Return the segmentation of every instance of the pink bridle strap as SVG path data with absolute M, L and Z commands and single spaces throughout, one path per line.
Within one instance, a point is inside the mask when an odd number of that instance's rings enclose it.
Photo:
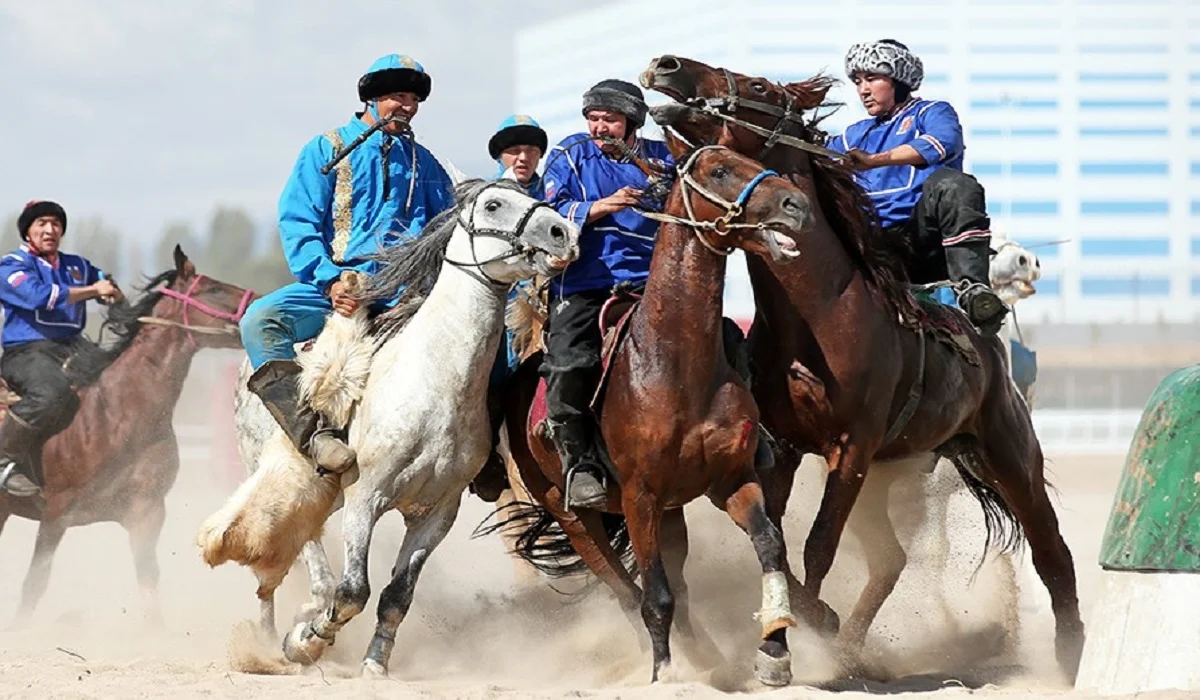
M 229 321 L 235 324 L 240 322 L 249 304 L 251 298 L 254 294 L 252 290 L 245 290 L 241 299 L 236 313 L 230 313 L 210 306 L 191 297 L 204 275 L 196 275 L 185 293 L 182 294 L 169 288 L 163 287 L 158 290 L 161 294 L 180 301 L 184 304 L 182 317 L 184 326 L 188 327 L 188 307 L 194 307 L 203 313 L 215 318 Z

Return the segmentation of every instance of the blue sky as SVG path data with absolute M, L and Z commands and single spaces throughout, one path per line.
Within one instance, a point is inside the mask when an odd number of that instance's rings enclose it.
M 34 197 L 61 201 L 72 217 L 102 216 L 128 237 L 152 245 L 167 222 L 183 220 L 203 229 L 216 205 L 241 206 L 266 225 L 272 221 L 277 198 L 300 147 L 313 136 L 346 121 L 357 107 L 356 80 L 377 56 L 392 52 L 408 53 L 423 63 L 433 78 L 433 93 L 413 124 L 419 139 L 440 158 L 473 175 L 492 175 L 485 144 L 496 124 L 512 110 L 512 39 L 515 28 L 596 4 L 573 0 L 510 2 L 475 0 L 355 0 L 287 2 L 280 0 L 0 0 L 0 91 L 6 97 L 0 115 L 5 165 L 0 171 L 1 212 L 10 213 Z

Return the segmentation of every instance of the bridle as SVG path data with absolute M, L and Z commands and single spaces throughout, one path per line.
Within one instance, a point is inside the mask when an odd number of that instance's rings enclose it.
M 239 333 L 238 326 L 254 294 L 252 290 L 245 290 L 239 302 L 236 313 L 227 312 L 210 306 L 192 296 L 199 284 L 204 279 L 204 275 L 197 274 L 193 278 L 186 291 L 181 293 L 168 287 L 158 288 L 157 293 L 179 301 L 183 304 L 182 323 L 155 316 L 139 317 L 139 322 L 175 327 L 187 330 L 189 339 L 195 347 L 196 343 L 193 333 L 216 335 L 235 335 Z M 188 315 L 191 307 L 213 318 L 231 322 L 234 326 L 217 328 L 190 325 Z
M 727 82 L 728 92 L 725 96 L 714 98 L 692 98 L 681 103 L 708 116 L 718 118 L 767 138 L 758 161 L 777 143 L 814 154 L 840 160 L 848 158 L 845 154 L 807 142 L 801 138 L 782 133 L 791 125 L 806 127 L 803 117 L 803 110 L 797 110 L 794 97 L 780 85 L 775 84 L 783 96 L 784 104 L 783 108 L 764 102 L 741 97 L 733 73 L 725 68 L 721 68 Z M 774 127 L 770 130 L 734 116 L 740 107 L 778 118 Z
M 728 257 L 735 249 L 731 246 L 718 244 L 706 239 L 708 232 L 724 237 L 736 229 L 766 230 L 770 228 L 764 221 L 755 224 L 734 223 L 744 212 L 743 207 L 758 185 L 769 177 L 781 177 L 775 170 L 765 169 L 748 182 L 735 201 L 730 202 L 703 186 L 692 176 L 691 171 L 701 153 L 707 150 L 718 149 L 732 151 L 724 146 L 708 145 L 696 149 L 685 163 L 677 169 L 681 182 L 680 187 L 687 219 L 663 213 L 640 211 L 641 215 L 652 220 L 683 225 L 693 229 L 702 245 L 715 254 Z M 713 204 L 725 208 L 725 213 L 713 221 L 697 220 L 688 188 L 690 188 Z M 768 245 L 774 247 L 776 244 L 773 237 L 767 236 Z
M 476 195 L 470 208 L 472 215 L 465 219 L 460 211 L 457 217 L 458 224 L 467 232 L 471 247 L 471 252 L 474 262 L 455 261 L 443 254 L 443 259 L 449 264 L 476 275 L 491 286 L 508 288 L 511 283 L 494 279 L 484 271 L 483 266 L 493 262 L 524 256 L 531 261 L 538 250 L 522 241 L 527 225 L 537 211 L 544 208 L 553 210 L 549 202 L 535 200 L 523 214 L 512 231 L 490 228 L 477 228 L 474 223 L 474 210 L 483 194 L 489 189 L 502 185 L 502 181 L 497 181 L 484 186 Z M 509 251 L 481 261 L 476 255 L 475 240 L 479 237 L 490 237 L 506 241 L 510 246 Z

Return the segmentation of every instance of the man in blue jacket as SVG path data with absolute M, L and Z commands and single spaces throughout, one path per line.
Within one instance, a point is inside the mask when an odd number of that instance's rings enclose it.
M 858 171 L 857 178 L 873 200 L 882 225 L 896 236 L 905 240 L 913 253 L 908 265 L 911 282 L 919 284 L 947 281 L 955 283 L 958 304 L 979 329 L 990 336 L 998 330 L 1008 310 L 989 285 L 990 227 L 983 188 L 975 178 L 962 172 L 964 148 L 962 130 L 956 111 L 947 102 L 924 100 L 914 94 L 923 80 L 923 64 L 904 44 L 890 39 L 853 45 L 846 55 L 845 68 L 870 118 L 852 124 L 828 145 L 847 154 Z
M 417 235 L 428 221 L 454 204 L 450 177 L 432 154 L 416 142 L 409 124 L 431 92 L 431 79 L 420 64 L 406 55 L 390 54 L 375 61 L 358 83 L 358 94 L 366 106 L 345 125 L 312 139 L 303 147 L 279 201 L 279 230 L 285 257 L 297 281 L 252 302 L 240 324 L 243 343 L 255 371 L 248 383 L 301 452 L 310 456 L 321 470 L 340 472 L 354 465 L 355 456 L 339 434 L 318 426 L 318 416 L 299 400 L 294 345 L 318 336 L 330 311 L 349 316 L 360 302 L 345 292 L 339 278 L 341 271 L 352 269 L 373 275 L 377 263 L 368 258 L 380 248 Z M 319 170 L 342 148 L 380 120 L 395 116 L 402 118 L 373 133 L 326 176 Z
M 59 245 L 68 225 L 65 210 L 53 201 L 29 202 L 17 219 L 23 245 L 0 259 L 0 301 L 4 314 L 0 374 L 21 399 L 10 407 L 0 428 L 0 487 L 14 498 L 39 497 L 42 483 L 41 452 L 46 441 L 70 425 L 81 404 L 63 365 L 86 340 L 82 335 L 87 321 L 85 302 L 93 298 L 108 303 L 124 300 L 123 294 L 104 272 L 82 256 L 60 252 Z
M 599 143 L 595 137 L 607 136 L 622 142 L 641 158 L 662 166 L 674 166 L 671 156 L 664 142 L 639 139 L 636 131 L 643 126 L 648 109 L 640 88 L 624 80 L 603 80 L 583 94 L 583 112 L 589 132 L 568 137 L 551 150 L 544 179 L 547 199 L 558 211 L 581 227 L 579 258 L 553 280 L 544 359 L 540 370 L 547 383 L 548 424 L 568 481 L 568 495 L 572 506 L 593 507 L 604 504 L 605 490 L 601 482 L 604 471 L 597 453 L 594 418 L 589 414 L 589 402 L 599 376 L 601 340 L 598 324 L 599 312 L 614 286 L 620 283 L 643 287 L 648 277 L 658 224 L 633 210 L 648 183 L 646 175 L 616 145 Z

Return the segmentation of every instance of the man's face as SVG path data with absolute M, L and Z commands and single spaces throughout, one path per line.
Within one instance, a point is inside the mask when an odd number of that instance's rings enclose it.
M 416 94 L 411 92 L 400 92 L 381 96 L 376 103 L 380 119 L 395 116 L 403 117 L 404 123 L 392 122 L 382 129 L 389 134 L 396 135 L 405 131 L 405 124 L 411 121 L 418 111 L 420 103 Z
M 28 243 L 35 253 L 41 255 L 54 254 L 58 252 L 60 242 L 63 235 L 63 227 L 61 221 L 56 216 L 43 216 L 36 219 L 29 228 L 27 233 Z
M 503 150 L 500 154 L 500 162 L 505 169 L 511 168 L 518 181 L 524 185 L 529 183 L 535 174 L 537 165 L 543 155 L 541 149 L 532 145 L 515 145 Z
M 867 113 L 873 117 L 890 112 L 895 106 L 895 88 L 892 79 L 883 75 L 867 73 L 859 73 L 854 75 L 853 80 L 859 97 Z
M 627 139 L 628 120 L 622 113 L 600 109 L 593 109 L 587 113 L 586 117 L 589 134 L 594 137 L 603 136 L 608 136 L 617 140 L 623 141 Z M 606 152 L 610 152 L 616 149 L 614 145 L 600 144 L 601 149 Z

